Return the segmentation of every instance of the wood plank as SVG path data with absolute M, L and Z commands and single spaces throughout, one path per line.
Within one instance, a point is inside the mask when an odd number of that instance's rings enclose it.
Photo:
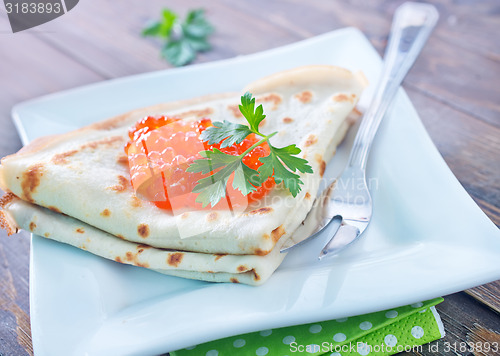
M 500 39 L 497 35 L 496 29 L 500 28 L 500 20 L 498 3 L 494 1 L 472 1 L 464 0 L 460 1 L 446 0 L 433 0 L 432 2 L 437 8 L 440 14 L 440 27 L 436 35 L 444 41 L 459 49 L 461 48 L 478 54 L 484 57 L 500 62 Z M 387 3 L 394 8 L 397 2 L 392 1 Z
M 28 296 L 29 290 L 28 278 L 29 264 L 29 236 L 26 232 L 18 236 L 7 238 L 4 231 L 0 231 L 0 318 L 2 326 L 0 330 L 0 355 L 33 355 L 31 336 L 29 313 L 29 300 Z
M 442 339 L 426 345 L 422 348 L 422 352 L 413 352 L 401 353 L 401 355 L 435 356 L 439 355 L 446 356 L 453 355 L 474 356 L 471 352 L 471 347 L 466 343 L 483 336 L 483 343 L 492 343 L 496 341 L 496 335 L 500 329 L 500 318 L 486 306 L 464 293 L 458 293 L 446 297 L 444 302 L 438 305 L 436 308 L 442 319 L 445 326 L 446 336 Z M 458 352 L 449 351 L 450 348 L 456 347 Z M 484 330 L 492 330 L 496 332 L 488 333 L 482 332 Z M 464 351 L 460 352 L 460 346 Z
M 473 200 L 478 204 L 485 213 L 492 221 L 494 223 L 499 227 L 500 227 L 500 208 L 497 203 L 493 202 L 494 203 L 489 203 L 479 197 L 472 195 Z M 497 204 L 496 206 L 493 204 Z
M 97 0 L 88 0 L 78 5 L 80 11 L 75 11 L 66 15 L 73 26 L 68 27 L 67 22 L 57 21 L 46 25 L 58 35 L 50 34 L 43 35 L 43 39 L 61 51 L 73 57 L 81 63 L 108 78 L 117 77 L 153 70 L 163 69 L 171 67 L 166 61 L 160 58 L 161 41 L 143 37 L 139 34 L 148 22 L 158 19 L 165 4 L 161 1 L 150 1 L 146 7 L 141 3 L 131 3 L 125 8 L 114 2 L 104 2 Z M 225 7 L 220 2 L 213 2 L 207 10 L 207 15 L 212 23 L 216 25 L 217 30 L 210 40 L 213 46 L 213 51 L 200 54 L 195 62 L 200 63 L 217 59 L 232 57 L 238 54 L 252 53 L 262 49 L 262 42 L 271 41 L 270 48 L 274 43 L 273 36 L 267 36 L 271 30 L 280 35 L 273 25 L 261 20 L 255 19 Z M 205 7 L 202 1 L 190 0 L 169 4 L 171 8 L 182 16 L 191 8 Z M 243 32 L 237 30 L 254 26 L 258 22 L 255 32 Z M 237 34 L 244 36 L 246 35 L 259 40 L 249 40 Z M 119 16 L 120 20 L 111 22 L 108 19 Z M 94 16 L 98 12 L 102 16 Z M 284 36 L 287 31 L 282 31 Z
M 500 352 L 497 345 L 500 345 L 500 332 L 494 330 L 488 329 L 476 323 L 470 334 L 469 332 L 466 339 L 469 347 L 471 351 L 476 356 L 497 356 Z
M 0 48 L 10 49 L 0 51 L 0 81 L 5 84 L 0 90 L 0 124 L 2 128 L 0 132 L 0 157 L 13 153 L 22 147 L 17 134 L 13 134 L 15 130 L 10 114 L 12 106 L 22 101 L 81 85 L 100 81 L 102 77 L 52 48 L 39 39 L 38 35 L 27 33 L 21 33 L 14 36 L 4 35 L 0 36 Z
M 495 208 L 500 200 L 500 182 L 496 177 L 500 177 L 500 167 L 498 163 L 498 152 L 500 152 L 500 129 L 483 121 L 441 103 L 437 100 L 411 88 L 407 88 L 407 92 L 416 108 L 430 136 L 448 165 L 452 171 L 469 194 L 476 199 L 487 215 L 498 225 L 500 221 L 500 210 Z
M 491 283 L 474 288 L 466 290 L 465 292 L 474 298 L 480 301 L 489 307 L 496 312 L 500 314 L 500 280 L 495 282 Z
M 433 35 L 440 38 L 456 47 L 477 53 L 487 58 L 500 60 L 500 39 L 496 34 L 496 30 L 500 25 L 500 21 L 498 4 L 494 1 L 475 1 L 463 0 L 459 1 L 449 0 L 434 0 L 430 2 L 437 7 L 440 15 L 439 25 Z M 381 2 L 372 1 L 368 2 L 363 0 L 343 0 L 341 5 L 336 7 L 343 9 L 353 6 L 383 17 L 391 16 L 397 7 L 406 0 L 402 0 L 380 1 Z M 378 27 L 369 32 L 375 33 L 381 29 Z M 384 37 L 384 33 L 379 33 L 380 37 Z
M 474 299 L 464 293 L 460 293 L 448 297 L 437 309 L 441 316 L 446 326 L 447 337 L 447 341 L 451 343 L 458 343 L 466 341 L 469 335 L 474 333 L 475 324 L 479 324 L 488 329 L 493 330 L 500 330 L 500 319 L 495 313 L 491 313 L 490 309 L 482 303 L 474 302 Z
M 420 90 L 451 107 L 482 119 L 492 125 L 500 127 L 500 104 L 498 100 L 500 96 L 500 86 L 494 81 L 487 79 L 500 77 L 500 63 L 467 50 L 457 51 L 456 47 L 438 38 L 431 38 L 423 56 L 418 60 L 405 81 L 408 86 Z

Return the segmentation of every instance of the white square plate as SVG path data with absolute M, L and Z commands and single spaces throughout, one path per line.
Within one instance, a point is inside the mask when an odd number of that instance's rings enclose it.
M 229 284 L 214 284 L 166 276 L 144 269 L 108 261 L 72 247 L 34 236 L 32 240 L 30 278 L 31 317 L 34 348 L 37 355 L 133 355 L 156 354 L 227 336 L 259 330 L 343 317 L 385 309 L 455 292 L 500 278 L 500 233 L 476 205 L 454 177 L 430 140 L 407 96 L 401 90 L 390 113 L 382 123 L 370 157 L 368 176 L 371 181 L 374 204 L 373 220 L 362 239 L 337 257 L 320 263 L 315 260 L 317 255 L 301 252 L 288 255 L 285 261 L 267 283 L 259 287 Z M 333 64 L 364 72 L 372 84 L 376 82 L 381 60 L 368 41 L 357 29 L 347 28 L 270 51 L 223 61 L 157 72 L 109 81 L 48 96 L 20 104 L 14 108 L 13 115 L 24 144 L 41 135 L 64 132 L 139 107 L 217 92 L 238 91 L 248 82 L 280 70 L 308 64 Z M 333 178 L 345 162 L 354 134 L 352 130 L 326 174 Z M 360 105 L 365 107 L 372 93 L 369 87 Z

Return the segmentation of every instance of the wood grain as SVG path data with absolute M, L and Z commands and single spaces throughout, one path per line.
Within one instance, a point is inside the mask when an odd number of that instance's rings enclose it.
M 406 87 L 407 91 L 421 118 L 427 130 L 449 167 L 467 191 L 471 195 L 490 218 L 500 227 L 499 213 L 497 205 L 500 200 L 500 180 L 495 177 L 500 177 L 500 166 L 497 155 L 500 150 L 500 128 L 447 105 L 443 105 L 439 100 L 411 87 Z
M 15 36 L 0 34 L 0 70 L 0 82 L 2 86 L 0 98 L 0 122 L 1 126 L 0 135 L 0 157 L 16 152 L 22 146 L 10 117 L 11 108 L 18 102 L 62 90 L 102 80 L 102 77 L 54 49 L 39 38 L 38 34 L 21 33 Z M 0 22 L 4 19 L 0 16 Z M 43 60 L 39 57 L 43 55 Z
M 493 345 L 500 345 L 500 333 L 496 331 L 487 329 L 476 323 L 470 333 L 468 333 L 466 338 L 468 347 L 475 356 L 494 356 L 499 354 L 499 349 Z
M 10 350 L 15 350 L 21 347 L 26 354 L 33 355 L 29 317 L 29 306 L 25 297 L 28 293 L 28 280 L 24 278 L 13 278 L 12 271 L 16 271 L 18 275 L 20 274 L 27 276 L 28 272 L 29 260 L 28 256 L 19 256 L 19 251 L 24 251 L 29 249 L 29 235 L 24 233 L 23 236 L 0 244 L 0 320 L 11 327 L 0 329 L 0 338 L 5 341 L 0 344 L 0 354 L 10 354 Z
M 500 281 L 498 281 L 485 285 L 480 286 L 465 291 L 466 293 L 482 302 L 496 312 L 500 314 Z
M 453 355 L 468 356 L 474 356 L 468 343 L 480 337 L 484 338 L 482 343 L 495 342 L 496 334 L 500 329 L 500 319 L 498 314 L 492 312 L 488 307 L 472 298 L 464 293 L 458 293 L 453 295 L 446 297 L 444 302 L 440 304 L 436 307 L 444 323 L 446 334 L 445 338 L 424 346 L 421 352 L 416 352 L 402 353 L 402 355 L 447 356 Z M 493 333 L 486 333 L 481 331 L 484 330 L 493 330 Z M 458 352 L 452 352 L 455 347 Z M 460 351 L 461 346 L 464 351 Z
M 249 54 L 287 44 L 346 26 L 356 26 L 365 33 L 380 54 L 384 51 L 393 10 L 404 1 L 378 0 L 374 1 L 354 0 L 325 1 L 321 0 L 263 0 L 245 1 L 223 0 L 212 1 L 190 0 L 166 3 L 162 0 L 120 2 L 109 0 L 84 0 L 68 14 L 34 29 L 11 35 L 5 12 L 0 11 L 0 132 L 0 157 L 17 151 L 21 144 L 10 118 L 10 110 L 16 103 L 42 95 L 106 79 L 170 68 L 158 55 L 162 44 L 154 39 L 140 37 L 140 31 L 147 23 L 158 18 L 163 7 L 168 6 L 183 15 L 191 8 L 205 7 L 217 30 L 211 39 L 213 50 L 200 55 L 194 63 L 199 63 Z M 441 14 L 440 21 L 427 46 L 403 85 L 407 91 L 432 139 L 448 165 L 467 191 L 494 223 L 500 226 L 500 101 L 500 37 L 497 33 L 500 26 L 500 8 L 496 0 L 433 0 Z M 29 235 L 24 233 L 7 239 L 4 231 L 0 231 L 0 355 L 29 355 L 33 353 L 29 325 L 28 273 L 29 259 Z M 435 342 L 443 356 L 445 342 L 493 341 L 500 329 L 499 306 L 499 281 L 445 297 L 445 302 L 437 307 L 442 316 L 447 333 L 445 339 Z M 431 355 L 430 350 L 424 348 L 423 355 Z

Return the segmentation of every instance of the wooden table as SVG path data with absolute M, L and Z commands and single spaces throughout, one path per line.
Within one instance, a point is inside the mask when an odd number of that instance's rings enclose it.
M 208 2 L 185 0 L 174 3 L 163 1 L 126 1 L 82 0 L 70 13 L 40 27 L 12 35 L 3 7 L 0 12 L 0 157 L 15 152 L 22 146 L 10 117 L 10 110 L 14 104 L 34 97 L 112 78 L 168 68 L 168 64 L 159 57 L 160 42 L 140 37 L 140 32 L 147 22 L 159 17 L 161 9 L 167 4 L 182 15 L 190 8 L 205 7 L 217 31 L 211 39 L 213 50 L 198 56 L 196 64 L 260 51 L 290 43 L 346 26 L 356 26 L 365 33 L 379 52 L 383 51 L 393 11 L 403 1 L 351 1 L 299 0 L 277 1 L 262 0 L 246 1 L 222 0 Z M 424 51 L 406 80 L 404 86 L 433 140 L 449 166 L 473 199 L 496 224 L 500 225 L 500 84 L 500 18 L 496 0 L 474 1 L 433 0 L 442 15 L 437 28 Z M 30 329 L 28 291 L 29 235 L 24 232 L 17 236 L 7 238 L 2 230 L 0 236 L 0 356 L 33 354 Z M 440 354 L 444 354 L 444 342 L 500 341 L 500 281 L 448 296 L 438 309 L 444 321 L 447 336 L 439 342 Z

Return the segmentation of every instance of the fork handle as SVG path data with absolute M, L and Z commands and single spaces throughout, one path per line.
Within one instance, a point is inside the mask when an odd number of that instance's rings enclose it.
M 348 166 L 360 167 L 364 172 L 369 151 L 379 125 L 400 85 L 421 51 L 439 17 L 437 10 L 433 5 L 420 3 L 406 2 L 397 8 L 395 13 L 388 44 L 385 52 L 383 69 L 371 105 L 365 114 L 355 139 L 352 151 L 348 162 Z

